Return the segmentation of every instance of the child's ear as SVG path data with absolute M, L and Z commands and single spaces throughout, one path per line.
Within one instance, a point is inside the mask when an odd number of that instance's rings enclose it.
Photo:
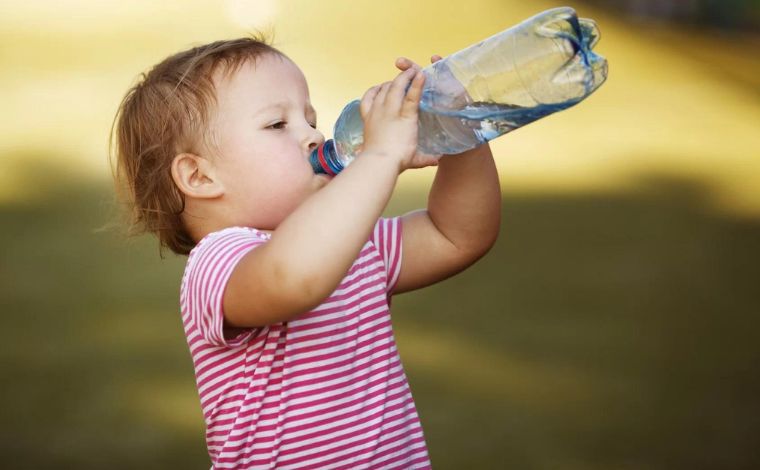
M 220 181 L 216 178 L 214 164 L 207 159 L 191 153 L 183 153 L 175 156 L 172 162 L 171 171 L 173 180 L 182 193 L 187 196 L 204 199 L 220 197 L 224 192 L 224 188 Z

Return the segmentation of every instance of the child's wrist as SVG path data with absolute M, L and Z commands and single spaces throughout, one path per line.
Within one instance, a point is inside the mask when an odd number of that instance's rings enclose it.
M 405 169 L 403 165 L 404 162 L 402 158 L 391 153 L 370 149 L 362 151 L 358 159 L 376 162 L 375 164 L 383 166 L 388 165 L 392 166 L 399 175 Z

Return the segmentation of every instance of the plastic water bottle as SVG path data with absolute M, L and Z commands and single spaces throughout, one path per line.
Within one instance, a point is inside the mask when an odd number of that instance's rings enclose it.
M 426 77 L 419 109 L 418 152 L 434 155 L 461 153 L 555 112 L 569 108 L 587 97 L 605 81 L 607 74 L 607 60 L 591 51 L 601 36 L 594 20 L 578 18 L 573 8 L 562 7 L 545 11 L 515 26 L 456 53 L 423 69 Z M 360 100 L 354 100 L 343 109 L 334 127 L 333 137 L 311 153 L 310 160 L 315 172 L 334 175 L 346 167 L 359 152 L 363 143 L 363 121 L 359 111 Z

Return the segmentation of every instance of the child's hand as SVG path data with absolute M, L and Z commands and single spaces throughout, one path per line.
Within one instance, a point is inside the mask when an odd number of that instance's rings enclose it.
M 416 154 L 418 138 L 418 109 L 425 78 L 418 65 L 409 66 L 392 81 L 370 88 L 361 99 L 360 110 L 365 126 L 363 152 L 379 154 L 391 158 L 398 158 L 400 171 L 410 168 L 419 168 L 437 164 L 437 159 L 431 156 Z
M 399 57 L 395 63 L 396 67 L 403 71 L 407 70 L 411 67 L 420 67 L 411 60 L 405 57 Z M 436 55 L 431 56 L 431 63 L 435 63 L 443 58 L 439 55 L 435 54 Z
M 403 71 L 407 70 L 411 67 L 420 67 L 416 63 L 409 59 L 405 57 L 400 57 L 396 59 L 395 64 L 397 68 Z M 436 161 L 431 165 L 437 165 L 438 161 L 442 155 L 430 155 L 422 153 L 418 153 L 414 158 L 419 161 L 427 161 L 432 158 Z M 431 58 L 431 64 L 442 60 L 442 56 L 435 54 Z M 429 164 L 424 166 L 430 166 Z

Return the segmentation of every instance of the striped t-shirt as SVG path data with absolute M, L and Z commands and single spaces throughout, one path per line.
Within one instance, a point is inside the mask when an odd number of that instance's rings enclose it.
M 287 322 L 246 330 L 232 338 L 224 338 L 222 296 L 234 267 L 246 253 L 269 240 L 269 235 L 251 228 L 233 227 L 209 234 L 190 252 L 182 282 L 180 298 L 183 323 L 195 369 L 198 390 L 206 426 L 206 440 L 213 468 L 322 469 L 393 469 L 430 468 L 430 463 L 420 422 L 394 340 L 390 321 L 389 294 L 399 275 L 401 260 L 401 219 L 379 219 L 372 234 L 340 285 L 320 306 Z

